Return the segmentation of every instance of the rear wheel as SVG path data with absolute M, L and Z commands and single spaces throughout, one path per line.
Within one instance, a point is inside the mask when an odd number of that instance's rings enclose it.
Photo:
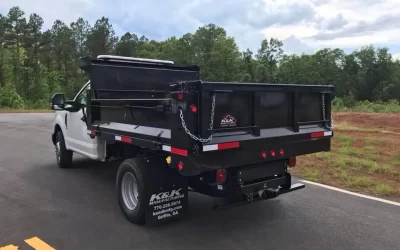
M 144 200 L 145 198 L 144 181 L 145 183 L 144 168 L 144 164 L 134 159 L 128 159 L 122 162 L 118 170 L 117 177 L 117 194 L 120 207 L 124 214 L 127 219 L 133 223 L 138 224 L 143 224 L 145 221 L 145 213 L 146 205 Z
M 56 135 L 55 147 L 57 163 L 60 168 L 69 168 L 72 164 L 72 160 L 73 152 L 69 150 L 66 149 L 64 137 L 62 131 L 58 131 Z

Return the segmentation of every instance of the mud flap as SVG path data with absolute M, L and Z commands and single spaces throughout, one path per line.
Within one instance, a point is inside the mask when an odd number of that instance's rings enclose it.
M 176 169 L 168 168 L 165 158 L 157 156 L 158 157 L 150 157 L 146 159 L 146 179 L 145 183 L 146 195 L 146 203 L 145 220 L 147 225 L 157 225 L 173 219 L 179 219 L 186 216 L 188 211 L 188 188 L 187 177 L 180 175 Z

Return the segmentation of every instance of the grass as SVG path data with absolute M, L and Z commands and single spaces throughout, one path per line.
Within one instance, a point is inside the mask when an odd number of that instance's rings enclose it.
M 320 177 L 319 171 L 314 169 L 307 169 L 305 173 L 304 172 L 304 177 L 312 181 L 317 181 Z
M 0 113 L 50 113 L 54 112 L 53 110 L 49 109 L 20 109 L 4 108 L 0 108 Z
M 400 136 L 396 134 L 382 133 L 382 128 L 358 128 L 350 124 L 335 124 L 335 134 L 332 140 L 331 152 L 322 152 L 298 157 L 298 162 L 297 167 L 292 169 L 295 175 L 305 179 L 343 188 L 361 193 L 370 194 L 381 196 L 391 196 L 400 197 Z M 358 133 L 361 131 L 365 133 Z
M 342 124 L 335 124 L 334 129 L 337 131 L 357 132 L 363 132 L 378 133 L 397 134 L 399 134 L 391 131 L 388 131 L 382 128 L 364 128 L 358 127 L 350 124 L 344 123 L 340 123 Z
M 398 193 L 393 189 L 393 187 L 387 184 L 378 184 L 375 188 L 375 190 L 376 194 L 383 195 L 389 195 Z
M 368 101 L 360 101 L 358 102 L 354 100 L 350 100 L 347 98 L 342 98 L 336 97 L 333 101 L 332 106 L 334 111 L 347 112 L 351 112 L 374 113 L 400 113 L 400 102 L 397 100 L 390 100 L 386 102 L 377 101 L 373 103 Z

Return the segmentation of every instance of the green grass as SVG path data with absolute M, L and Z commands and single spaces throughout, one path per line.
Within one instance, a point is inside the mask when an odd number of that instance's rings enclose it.
M 318 181 L 320 178 L 320 174 L 318 170 L 314 169 L 307 169 L 304 174 L 304 177 L 309 180 L 314 181 Z
M 351 141 L 352 143 L 354 139 L 351 137 L 340 134 L 338 134 L 334 136 L 335 140 L 337 140 L 347 145 L 350 145 Z M 336 130 L 336 127 L 335 128 Z
M 0 108 L 0 113 L 50 113 L 54 112 L 53 110 L 49 109 L 20 109 L 4 108 Z
M 395 133 L 393 132 L 384 130 L 380 128 L 362 128 L 358 127 L 345 123 L 338 123 L 340 124 L 335 124 L 334 129 L 334 130 L 339 131 L 345 131 L 362 132 L 379 133 Z
M 332 151 L 328 152 L 321 152 L 301 157 L 299 163 L 299 167 L 292 170 L 295 174 L 299 174 L 303 178 L 309 180 L 349 189 L 358 192 L 379 195 L 389 195 L 400 196 L 400 189 L 397 180 L 400 175 L 400 155 L 396 145 L 388 138 L 365 138 L 359 135 L 355 137 L 344 135 L 339 132 L 333 137 L 332 146 Z
M 350 185 L 348 186 L 354 187 L 365 188 L 369 188 L 374 186 L 376 184 L 368 177 L 363 176 L 359 177 L 353 177 L 349 178 L 350 182 Z
M 352 112 L 375 113 L 400 113 L 400 102 L 397 100 L 391 100 L 387 102 L 377 102 L 373 103 L 368 101 L 363 101 L 357 102 L 354 100 L 350 101 L 346 101 L 346 98 L 340 98 L 338 97 L 333 100 L 332 105 L 333 110 L 337 112 Z
M 390 195 L 396 192 L 390 185 L 383 183 L 382 184 L 378 184 L 374 189 L 375 193 L 381 195 Z
M 396 165 L 400 166 L 400 155 L 397 155 L 393 156 L 390 160 L 390 164 Z
M 339 149 L 339 152 L 340 154 L 351 155 L 349 156 L 353 155 L 358 156 L 362 154 L 362 151 L 358 149 L 354 148 L 351 147 L 346 145 L 347 146 L 344 146 Z

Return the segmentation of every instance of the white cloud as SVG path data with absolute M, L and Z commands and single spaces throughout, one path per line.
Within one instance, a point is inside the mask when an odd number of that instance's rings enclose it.
M 286 41 L 285 49 L 291 53 L 311 52 L 315 49 L 326 46 L 333 46 L 343 48 L 355 48 L 372 43 L 393 48 L 395 53 L 400 53 L 400 46 L 394 46 L 400 43 L 400 31 L 397 25 L 400 21 L 400 7 L 399 0 L 237 0 L 167 0 L 155 0 L 151 1 L 137 0 L 35 0 L 1 0 L 0 13 L 6 14 L 10 7 L 19 6 L 28 14 L 34 12 L 42 16 L 45 22 L 44 28 L 50 28 L 55 20 L 59 19 L 68 24 L 80 17 L 84 18 L 93 24 L 95 20 L 103 16 L 109 17 L 118 35 L 128 31 L 159 40 L 173 35 L 180 36 L 188 32 L 193 32 L 200 26 L 210 23 L 214 23 L 225 28 L 230 36 L 234 36 L 241 50 L 248 48 L 256 52 L 262 39 L 273 37 Z

